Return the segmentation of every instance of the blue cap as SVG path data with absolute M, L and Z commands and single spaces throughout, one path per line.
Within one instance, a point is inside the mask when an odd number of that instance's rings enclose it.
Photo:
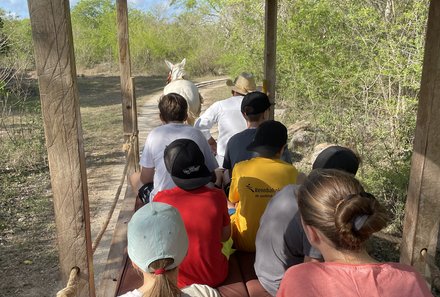
M 128 231 L 127 235 L 128 241 L 128 254 L 132 262 L 138 266 L 143 272 L 155 272 L 149 269 L 150 264 L 157 260 L 170 258 L 175 261 L 164 269 L 170 270 L 180 265 L 187 253 L 188 247 L 188 236 L 182 219 L 177 209 L 170 205 L 158 202 L 151 202 L 135 212 L 128 225 Z

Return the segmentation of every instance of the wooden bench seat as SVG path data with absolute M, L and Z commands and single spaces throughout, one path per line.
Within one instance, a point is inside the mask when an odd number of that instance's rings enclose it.
M 226 280 L 217 289 L 223 297 L 268 297 L 270 296 L 261 285 L 256 277 L 253 265 L 255 258 L 255 253 L 236 252 L 229 258 L 229 272 Z M 130 259 L 127 256 L 124 269 L 118 283 L 116 296 L 118 296 L 141 286 L 143 281 L 140 273 L 136 272 L 131 263 Z

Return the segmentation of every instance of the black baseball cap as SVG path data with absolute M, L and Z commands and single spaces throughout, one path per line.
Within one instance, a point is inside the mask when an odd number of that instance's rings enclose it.
M 356 154 L 351 150 L 345 147 L 337 146 L 330 146 L 322 151 L 317 157 L 315 161 L 312 166 L 312 169 L 318 169 L 316 168 L 327 169 L 336 169 L 344 171 L 355 175 L 358 169 L 360 161 Z
M 164 151 L 164 160 L 167 171 L 169 172 L 175 184 L 179 187 L 185 190 L 192 190 L 208 184 L 211 180 L 212 174 L 205 165 L 205 158 L 198 145 L 193 140 L 187 139 L 177 139 L 169 144 Z
M 282 147 L 287 143 L 287 128 L 280 122 L 272 120 L 269 120 L 264 122 L 258 127 L 253 141 L 247 146 L 247 150 L 256 152 L 263 155 L 274 155 L 279 152 Z
M 247 115 L 253 115 L 257 114 L 262 113 L 268 109 L 271 105 L 271 104 L 268 97 L 265 93 L 257 91 L 255 91 L 245 95 L 242 101 L 241 108 L 241 112 Z

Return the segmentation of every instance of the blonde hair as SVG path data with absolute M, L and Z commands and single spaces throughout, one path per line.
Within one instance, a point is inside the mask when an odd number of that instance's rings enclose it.
M 142 297 L 177 297 L 181 296 L 182 291 L 178 288 L 176 283 L 170 278 L 170 274 L 175 272 L 176 268 L 169 270 L 165 270 L 165 273 L 155 274 L 153 273 L 155 278 L 155 282 L 152 290 L 143 294 Z M 175 261 L 169 257 L 165 259 L 160 259 L 153 262 L 149 265 L 149 270 L 156 270 L 165 269 Z
M 350 174 L 338 170 L 330 169 L 318 169 L 312 171 L 298 191 L 298 203 L 301 216 L 305 224 L 314 227 L 322 232 L 334 245 L 336 249 L 353 250 L 359 250 L 364 242 L 375 232 L 379 231 L 387 225 L 388 216 L 385 210 L 375 198 L 373 195 L 365 192 L 359 181 Z

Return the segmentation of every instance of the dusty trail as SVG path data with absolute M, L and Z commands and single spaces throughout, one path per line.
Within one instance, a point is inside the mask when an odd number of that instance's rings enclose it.
M 88 174 L 89 196 L 91 208 L 91 224 L 92 240 L 95 239 L 106 219 L 121 179 L 125 163 L 124 155 L 120 155 L 111 162 L 106 162 L 103 164 L 96 164 L 88 167 Z M 140 151 L 141 153 L 146 137 L 150 131 L 161 124 L 157 107 L 157 103 L 162 92 L 158 91 L 149 95 L 143 96 L 138 98 L 138 114 L 139 141 Z M 104 270 L 116 222 L 125 192 L 126 185 L 124 185 L 120 194 L 119 200 L 111 220 L 94 255 L 94 264 L 95 282 L 96 288 L 99 288 L 99 283 Z M 200 92 L 204 98 L 204 103 L 202 107 L 202 113 L 214 101 L 227 97 L 228 89 L 224 87 L 224 82 L 218 83 L 200 88 Z M 216 136 L 216 131 L 214 130 L 214 136 Z

